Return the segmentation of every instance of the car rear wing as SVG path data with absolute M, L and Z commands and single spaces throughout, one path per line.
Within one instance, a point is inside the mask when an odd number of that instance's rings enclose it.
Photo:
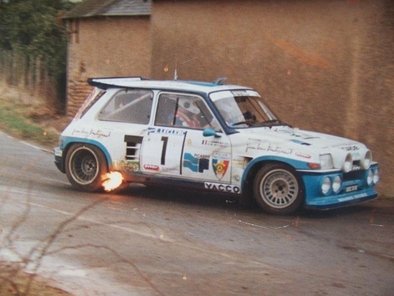
M 89 85 L 103 89 L 107 89 L 111 87 L 125 87 L 132 82 L 144 80 L 148 80 L 148 79 L 138 76 L 131 76 L 129 77 L 106 77 L 88 78 L 88 80 L 87 81 Z

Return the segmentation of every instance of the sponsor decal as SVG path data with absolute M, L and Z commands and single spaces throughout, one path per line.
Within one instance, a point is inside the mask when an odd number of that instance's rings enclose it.
M 202 140 L 201 144 L 207 146 L 212 146 L 216 147 L 225 148 L 229 146 L 229 144 L 225 142 L 218 140 L 209 140 L 203 139 L 205 140 Z
M 289 155 L 293 153 L 293 149 L 279 146 L 272 144 L 268 142 L 263 142 L 250 139 L 251 141 L 247 143 L 246 148 L 246 152 L 248 152 L 248 150 L 255 150 L 269 152 L 280 154 L 282 154 Z
M 302 145 L 310 146 L 311 144 L 310 143 L 306 143 L 306 142 L 295 139 L 293 139 L 289 141 Z
M 298 128 L 292 128 L 288 127 L 284 128 L 283 127 L 279 127 L 277 128 L 272 128 L 272 130 L 283 134 L 287 134 L 292 136 L 296 138 L 300 138 L 304 140 L 315 139 L 319 139 L 320 137 L 313 135 L 309 134 L 308 132 L 304 132 Z M 309 143 L 305 143 L 306 145 L 310 145 Z M 298 144 L 302 144 L 301 142 Z M 295 140 L 290 140 L 293 141 Z
M 311 157 L 311 155 L 301 152 L 295 152 L 295 155 L 302 158 L 310 159 Z
M 238 159 L 233 159 L 232 162 L 232 166 L 233 168 L 244 169 L 246 166 L 248 162 L 246 158 L 236 158 Z
M 213 170 L 218 179 L 221 180 L 224 176 L 226 173 L 229 166 L 229 160 L 228 160 L 213 158 L 212 161 Z
M 123 160 L 119 161 L 118 165 L 121 169 L 122 170 L 128 173 L 131 173 L 139 171 L 140 169 L 139 161 L 138 161 Z
M 356 191 L 358 190 L 358 186 L 356 185 L 352 185 L 354 186 L 350 186 L 346 187 L 345 192 L 349 192 Z
M 244 90 L 234 90 L 236 91 L 231 91 L 232 95 L 235 97 L 249 96 L 248 91 Z
M 218 183 L 204 182 L 204 187 L 209 190 L 223 192 L 227 193 L 240 194 L 241 192 L 241 190 L 239 186 L 234 185 L 224 184 Z
M 72 131 L 72 135 L 76 135 L 83 136 L 89 138 L 93 138 L 97 139 L 110 137 L 111 133 L 110 131 L 105 131 L 98 129 L 93 129 L 87 130 L 83 128 L 81 129 L 75 129 Z
M 148 135 L 153 134 L 159 134 L 174 135 L 181 136 L 185 134 L 187 132 L 178 129 L 162 128 L 151 127 L 149 128 L 148 129 Z
M 360 159 L 361 157 L 361 152 L 360 154 L 361 147 L 355 144 L 346 144 L 344 145 L 340 145 L 334 146 L 351 153 L 353 158 L 353 160 Z
M 246 152 L 248 152 L 248 150 L 252 150 L 263 151 L 268 153 L 272 153 L 286 155 L 294 155 L 302 158 L 309 159 L 312 157 L 310 154 L 302 152 L 303 151 L 294 151 L 293 149 L 280 146 L 270 143 L 266 141 L 262 141 L 254 139 L 249 139 L 249 141 L 246 146 Z M 305 144 L 302 142 L 299 143 L 302 145 L 308 145 L 310 144 Z M 295 139 L 291 141 L 295 142 Z
M 343 202 L 351 200 L 363 198 L 368 196 L 368 194 L 366 193 L 361 193 L 353 195 L 347 197 L 339 198 L 338 199 L 339 202 Z
M 346 145 L 344 146 L 340 145 L 339 148 L 341 149 L 349 152 L 358 151 L 360 150 L 360 147 L 356 145 Z
M 192 172 L 196 172 L 203 173 L 204 171 L 209 169 L 209 156 L 207 155 L 193 154 L 189 153 L 185 153 L 184 156 L 183 163 L 183 167 L 190 169 Z
M 160 167 L 157 165 L 148 164 L 144 164 L 144 166 L 143 166 L 145 170 L 158 171 L 160 170 Z

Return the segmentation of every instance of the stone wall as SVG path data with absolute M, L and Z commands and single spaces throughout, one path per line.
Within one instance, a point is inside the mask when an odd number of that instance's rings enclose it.
M 394 196 L 394 96 L 394 3 L 390 0 L 336 0 L 296 1 L 280 0 L 274 1 L 252 0 L 237 1 L 211 0 L 154 0 L 152 18 L 152 78 L 172 79 L 176 68 L 180 79 L 213 80 L 222 76 L 228 77 L 228 82 L 248 85 L 256 88 L 262 92 L 271 106 L 282 119 L 300 128 L 316 130 L 352 138 L 366 143 L 372 149 L 375 159 L 381 163 L 382 181 L 379 190 L 382 194 Z
M 151 67 L 150 63 L 151 53 L 150 24 L 149 17 L 107 17 L 105 18 L 90 18 L 68 21 L 67 27 L 70 33 L 68 49 L 67 107 L 67 115 L 71 117 L 75 114 L 89 93 L 91 88 L 86 82 L 88 77 L 113 76 L 133 76 L 138 75 L 149 76 Z

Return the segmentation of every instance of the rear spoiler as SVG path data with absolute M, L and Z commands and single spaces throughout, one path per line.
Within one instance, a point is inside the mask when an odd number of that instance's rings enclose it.
M 148 79 L 138 76 L 132 76 L 128 77 L 106 77 L 88 78 L 87 82 L 88 82 L 89 85 L 103 89 L 107 89 L 111 87 L 123 87 L 127 86 L 130 82 L 145 80 L 149 80 Z

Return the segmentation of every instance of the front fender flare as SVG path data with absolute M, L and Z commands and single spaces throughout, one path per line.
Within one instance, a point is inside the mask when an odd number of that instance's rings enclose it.
M 255 158 L 250 161 L 246 167 L 242 176 L 241 185 L 241 192 L 245 192 L 247 183 L 250 178 L 253 174 L 253 171 L 257 168 L 259 168 L 266 163 L 279 163 L 287 165 L 296 171 L 301 170 L 311 170 L 307 162 L 276 156 L 261 156 Z

